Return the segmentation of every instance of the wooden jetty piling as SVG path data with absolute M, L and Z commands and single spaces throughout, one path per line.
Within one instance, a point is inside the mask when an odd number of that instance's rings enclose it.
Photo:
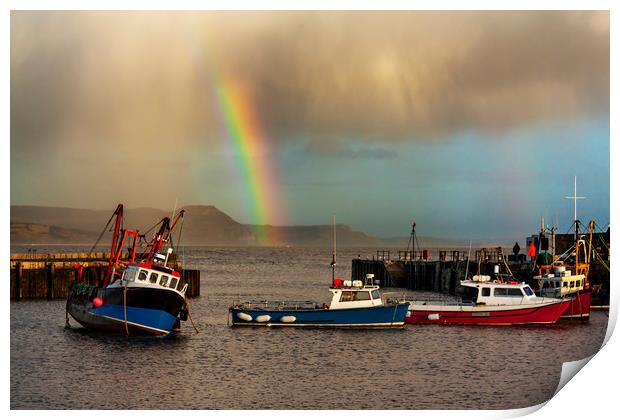
M 76 263 L 82 265 L 82 282 L 91 285 L 102 285 L 106 273 L 109 254 L 101 252 L 97 253 L 60 253 L 38 254 L 29 253 L 25 254 L 12 253 L 10 263 L 10 300 L 35 299 L 45 300 L 60 299 L 66 299 L 71 285 L 78 277 L 78 270 Z M 171 267 L 180 271 L 182 280 L 189 282 L 186 297 L 192 298 L 200 295 L 200 270 L 190 269 L 182 269 L 176 260 L 171 262 Z

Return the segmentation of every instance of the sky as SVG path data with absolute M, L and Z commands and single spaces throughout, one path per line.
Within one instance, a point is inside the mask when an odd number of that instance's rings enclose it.
M 537 231 L 541 218 L 567 232 L 572 221 L 573 176 L 577 176 L 579 217 L 606 226 L 610 218 L 609 12 L 444 12 L 122 12 L 12 11 L 11 16 L 11 204 L 111 209 L 120 201 L 129 207 L 173 208 L 176 204 L 212 204 L 242 223 L 284 225 L 329 224 L 334 213 L 340 223 L 379 237 L 407 236 L 413 219 L 420 235 L 474 240 L 517 239 Z

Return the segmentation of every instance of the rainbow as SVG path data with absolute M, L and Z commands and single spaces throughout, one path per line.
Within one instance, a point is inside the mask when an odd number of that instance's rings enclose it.
M 252 91 L 236 79 L 223 77 L 224 74 L 212 57 L 208 57 L 204 51 L 210 51 L 208 38 L 202 37 L 197 28 L 190 25 L 183 32 L 187 38 L 186 44 L 199 79 L 208 89 L 213 108 L 218 115 L 235 160 L 236 169 L 240 176 L 245 202 L 245 208 L 248 219 L 246 222 L 253 225 L 257 244 L 262 245 L 269 245 L 278 243 L 275 230 L 270 227 L 269 223 L 285 224 L 288 219 L 286 209 L 279 195 L 280 187 L 277 160 L 273 158 L 270 140 L 264 133 L 260 124 Z M 196 39 L 201 39 L 203 44 L 196 43 Z
M 246 208 L 249 214 L 251 224 L 255 226 L 257 244 L 262 245 L 273 244 L 277 242 L 274 230 L 269 228 L 268 223 L 273 220 L 283 221 L 281 202 L 277 194 L 279 183 L 276 175 L 275 162 L 270 161 L 268 139 L 264 136 L 255 111 L 253 96 L 242 84 L 233 82 L 229 80 L 224 81 L 220 80 L 216 87 L 216 101 L 231 145 L 235 155 L 245 191 Z

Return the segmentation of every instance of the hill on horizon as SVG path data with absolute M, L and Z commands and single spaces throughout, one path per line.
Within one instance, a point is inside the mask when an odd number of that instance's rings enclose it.
M 191 205 L 184 207 L 186 211 L 182 229 L 182 240 L 185 245 L 244 246 L 262 245 L 259 238 L 268 238 L 266 245 L 285 246 L 320 246 L 331 247 L 332 239 L 332 225 L 277 226 L 267 225 L 262 226 L 241 224 L 213 205 Z M 38 206 L 11 205 L 11 245 L 53 244 L 72 245 L 90 245 L 94 243 L 114 211 Z M 338 246 L 369 246 L 400 247 L 405 249 L 408 242 L 408 237 L 396 238 L 377 238 L 355 230 L 345 224 L 338 224 L 336 229 Z M 168 211 L 151 208 L 125 209 L 124 210 L 124 226 L 146 233 L 161 219 L 172 214 Z M 464 241 L 427 237 L 419 237 L 420 246 L 431 248 L 448 247 L 464 247 L 469 244 Z M 99 245 L 111 243 L 111 232 L 105 232 Z M 175 232 L 175 239 L 179 232 L 180 225 Z

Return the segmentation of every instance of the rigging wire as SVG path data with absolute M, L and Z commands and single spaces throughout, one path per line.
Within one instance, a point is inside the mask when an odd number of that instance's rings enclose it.
M 97 246 L 100 241 L 108 228 L 111 222 L 116 215 L 116 211 L 115 211 L 110 218 L 101 232 L 91 249 L 90 248 L 89 254 L 91 254 Z M 121 222 L 122 224 L 122 220 L 121 218 Z

